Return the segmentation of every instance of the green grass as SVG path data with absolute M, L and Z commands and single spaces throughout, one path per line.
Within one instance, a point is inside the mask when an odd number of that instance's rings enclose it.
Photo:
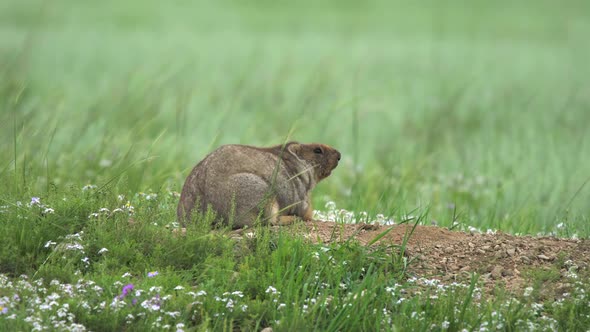
M 288 139 L 328 143 L 343 152 L 343 163 L 314 191 L 314 204 L 321 209 L 330 200 L 346 210 L 403 219 L 409 214 L 452 228 L 453 223 L 520 234 L 550 233 L 587 238 L 590 233 L 590 131 L 590 83 L 589 4 L 585 1 L 495 1 L 429 1 L 417 3 L 400 1 L 206 2 L 106 1 L 90 4 L 78 1 L 7 1 L 0 3 L 0 237 L 6 239 L 0 249 L 0 271 L 13 285 L 0 280 L 0 298 L 20 292 L 21 302 L 11 300 L 8 310 L 20 319 L 0 319 L 0 329 L 32 329 L 25 310 L 39 307 L 24 296 L 45 298 L 54 291 L 62 295 L 60 303 L 68 303 L 78 322 L 93 330 L 122 329 L 129 315 L 147 311 L 131 305 L 115 311 L 110 304 L 126 282 L 146 291 L 139 300 L 148 300 L 149 286 L 162 286 L 161 295 L 170 294 L 165 311 L 180 311 L 180 317 L 163 316 L 162 325 L 184 322 L 186 329 L 251 329 L 266 327 L 328 330 L 439 329 L 448 320 L 450 330 L 475 329 L 484 324 L 502 324 L 505 330 L 519 330 L 540 316 L 555 320 L 561 330 L 587 329 L 590 322 L 575 297 L 537 311 L 533 304 L 506 296 L 483 300 L 463 288 L 449 290 L 432 300 L 428 294 L 409 296 L 383 291 L 397 283 L 410 288 L 399 256 L 349 243 L 322 248 L 286 234 L 272 235 L 260 229 L 256 238 L 237 244 L 225 232 L 211 232 L 207 224 L 190 226 L 186 239 L 173 236 L 164 226 L 173 223 L 176 200 L 168 191 L 178 191 L 192 166 L 220 143 L 274 145 Z M 59 289 L 63 283 L 78 284 L 80 279 L 95 282 L 103 289 L 65 298 Z M 148 329 L 161 313 L 147 312 L 148 320 L 132 319 L 130 329 Z M 82 231 L 83 252 L 60 248 L 74 240 L 65 237 Z M 202 304 L 194 305 L 188 290 L 208 292 Z M 77 307 L 81 300 L 103 308 L 93 314 Z M 18 286 L 21 273 L 40 286 Z M 282 310 L 265 289 L 276 286 Z M 127 199 L 135 208 L 133 226 L 128 223 Z M 47 207 L 29 206 L 32 197 L 39 197 Z M 46 325 L 52 313 L 35 309 Z M 229 297 L 237 301 L 234 311 L 224 310 Z M 123 208 L 109 217 L 98 210 Z M 158 193 L 157 199 L 148 200 L 139 192 Z M 231 291 L 243 291 L 243 297 L 222 296 Z M 145 276 L 153 269 L 161 273 L 153 279 Z M 89 183 L 98 188 L 81 191 Z M 477 305 L 462 306 L 471 298 Z
M 351 241 L 326 245 L 312 244 L 309 239 L 283 232 L 271 232 L 265 227 L 254 228 L 240 240 L 233 239 L 227 230 L 210 230 L 210 219 L 203 218 L 188 226 L 186 237 L 170 232 L 165 223 L 174 220 L 173 210 L 177 197 L 166 192 L 137 195 L 128 201 L 90 188 L 82 192 L 72 192 L 57 200 L 10 207 L 3 212 L 3 235 L 7 235 L 0 250 L 0 310 L 7 309 L 0 317 L 0 330 L 28 330 L 37 324 L 58 330 L 82 328 L 93 330 L 158 330 L 179 327 L 184 330 L 227 330 L 235 328 L 257 331 L 270 325 L 277 330 L 357 331 L 362 330 L 470 330 L 483 328 L 512 330 L 535 329 L 554 329 L 577 330 L 589 327 L 590 319 L 585 309 L 588 299 L 588 284 L 577 282 L 570 295 L 557 301 L 542 294 L 543 283 L 554 277 L 553 273 L 536 272 L 529 294 L 519 295 L 504 293 L 487 294 L 479 286 L 478 276 L 473 274 L 471 284 L 443 284 L 439 281 L 405 274 L 401 249 L 381 247 L 370 249 Z M 134 211 L 131 223 L 129 211 Z

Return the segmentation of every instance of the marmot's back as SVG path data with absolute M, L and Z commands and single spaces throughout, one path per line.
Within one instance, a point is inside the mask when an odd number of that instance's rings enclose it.
M 300 144 L 292 141 L 284 146 L 280 145 L 267 148 L 260 148 L 242 145 L 225 145 L 212 152 L 193 168 L 184 184 L 177 211 L 179 220 L 183 223 L 190 218 L 195 207 L 203 214 L 209 205 L 225 223 L 232 221 L 234 227 L 252 226 L 254 222 L 259 216 L 274 223 L 283 216 L 291 216 L 311 220 L 311 207 L 309 194 L 317 182 L 328 176 L 337 165 L 340 158 L 340 152 L 326 145 L 320 144 Z

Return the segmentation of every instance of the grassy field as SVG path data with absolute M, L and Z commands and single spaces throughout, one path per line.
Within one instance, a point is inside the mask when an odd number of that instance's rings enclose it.
M 350 243 L 322 246 L 309 244 L 305 239 L 258 229 L 255 237 L 236 241 L 222 231 L 211 231 L 208 219 L 188 227 L 186 238 L 175 236 L 165 226 L 174 227 L 177 196 L 186 175 L 198 160 L 220 144 L 274 145 L 289 140 L 328 143 L 343 152 L 342 164 L 314 192 L 314 205 L 322 211 L 328 202 L 374 220 L 379 213 L 399 222 L 413 215 L 425 223 L 460 229 L 492 229 L 517 234 L 550 234 L 587 239 L 590 234 L 590 83 L 589 3 L 585 1 L 434 1 L 416 2 L 394 1 L 202 2 L 110 1 L 7 1 L 0 2 L 0 238 L 0 330 L 29 330 L 39 325 L 52 329 L 129 330 L 161 329 L 182 330 L 259 330 L 270 325 L 276 330 L 499 330 L 545 329 L 582 330 L 590 328 L 584 282 L 569 299 L 548 302 L 533 295 L 481 294 L 475 276 L 473 285 L 438 286 L 405 274 L 403 256 Z

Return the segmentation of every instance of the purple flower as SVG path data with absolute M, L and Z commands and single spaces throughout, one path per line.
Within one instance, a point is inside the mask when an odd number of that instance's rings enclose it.
M 119 296 L 119 299 L 122 299 L 129 294 L 130 294 L 134 287 L 134 285 L 132 284 L 128 284 L 124 286 L 123 285 L 122 292 Z
M 8 308 L 1 305 L 0 306 L 0 314 L 6 314 L 8 312 Z
M 30 205 L 36 205 L 40 204 L 40 198 L 38 197 L 32 197 L 31 200 Z
M 157 276 L 159 274 L 158 271 L 151 271 L 153 272 L 148 272 L 147 276 L 150 278 Z

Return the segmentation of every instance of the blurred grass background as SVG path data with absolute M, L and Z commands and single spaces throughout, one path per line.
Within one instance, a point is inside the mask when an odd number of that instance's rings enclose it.
M 60 196 L 65 189 L 90 183 L 110 187 L 116 193 L 131 193 L 168 188 L 178 191 L 193 165 L 219 144 L 275 145 L 284 141 L 292 129 L 291 140 L 328 143 L 339 149 L 345 158 L 334 174 L 316 189 L 314 199 L 317 209 L 330 199 L 340 208 L 399 216 L 416 211 L 429 211 L 429 218 L 447 227 L 455 220 L 472 226 L 524 233 L 547 232 L 563 221 L 573 234 L 590 235 L 590 186 L 584 186 L 590 177 L 590 65 L 590 18 L 588 1 L 413 1 L 255 1 L 171 1 L 4 1 L 0 4 L 0 163 L 1 199 L 10 202 L 32 196 Z

